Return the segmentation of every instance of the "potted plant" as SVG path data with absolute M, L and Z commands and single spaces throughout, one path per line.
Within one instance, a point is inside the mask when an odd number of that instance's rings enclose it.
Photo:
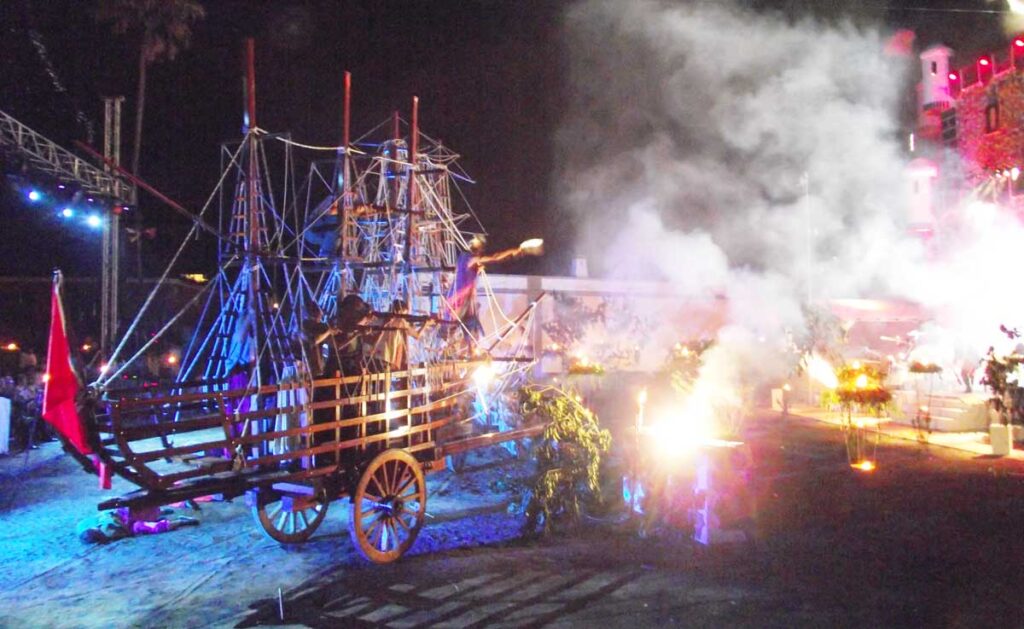
M 987 354 L 984 377 L 982 383 L 990 388 L 992 395 L 988 400 L 988 404 L 996 419 L 990 425 L 990 439 L 994 455 L 1003 456 L 1010 454 L 1013 444 L 1013 424 L 1021 424 L 1024 417 L 1024 356 L 1016 353 L 1005 356 L 998 356 L 991 346 Z M 1019 339 L 1021 335 L 1017 329 L 1011 329 L 1001 325 L 999 329 L 1012 340 Z

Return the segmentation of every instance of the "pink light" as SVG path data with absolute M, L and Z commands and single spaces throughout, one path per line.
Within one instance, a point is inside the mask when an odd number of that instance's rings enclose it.
M 958 79 L 958 75 L 955 73 L 950 73 L 949 76 L 949 80 L 953 81 L 957 81 Z
M 1023 40 L 1019 38 L 1014 41 L 1014 45 L 1017 47 L 1024 47 L 1024 40 Z
M 980 59 L 978 63 L 982 66 L 988 66 L 989 64 L 989 60 L 984 57 Z

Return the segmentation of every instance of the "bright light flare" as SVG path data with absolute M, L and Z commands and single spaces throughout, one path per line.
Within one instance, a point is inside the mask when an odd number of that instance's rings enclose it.
M 105 363 L 104 363 L 100 365 L 99 369 L 99 373 L 102 374 L 106 374 L 109 369 L 109 365 Z
M 169 354 L 166 358 L 166 360 L 167 364 L 172 366 L 177 364 L 178 362 L 178 357 L 174 354 Z
M 8 351 L 17 351 L 19 348 L 18 344 L 14 342 L 10 342 L 4 347 Z
M 639 392 L 637 397 L 638 405 L 642 406 L 646 405 L 648 397 L 647 387 L 643 387 Z
M 869 384 L 867 375 L 862 373 L 858 375 L 855 381 L 855 386 L 859 389 L 863 389 L 867 388 L 868 384 Z
M 828 389 L 834 389 L 838 387 L 839 383 L 838 378 L 832 366 L 825 360 L 816 354 L 811 354 L 806 359 L 806 369 L 810 377 Z
M 42 382 L 44 383 L 48 383 L 50 379 L 50 374 L 45 372 L 42 376 Z
M 1007 0 L 1008 9 L 1015 14 L 1024 14 L 1024 0 Z M 1023 46 L 1024 44 L 1018 44 Z
M 544 240 L 540 238 L 533 238 L 525 241 L 520 244 L 519 248 L 524 254 L 538 256 L 543 254 Z
M 652 421 L 641 428 L 641 433 L 649 438 L 649 443 L 657 459 L 666 465 L 673 465 L 682 460 L 689 460 L 696 450 L 715 443 L 717 430 L 715 399 L 729 399 L 731 391 L 726 388 L 714 390 L 714 397 L 710 390 L 697 390 L 684 400 L 680 405 L 654 408 L 650 414 Z
M 856 469 L 860 471 L 867 472 L 872 472 L 877 468 L 874 462 L 870 460 L 864 460 L 856 463 L 851 463 L 851 468 Z
M 472 378 L 477 387 L 481 389 L 486 389 L 495 378 L 497 374 L 495 366 L 491 363 L 485 363 L 478 367 L 473 374 Z
M 652 437 L 651 444 L 659 458 L 666 462 L 670 462 L 692 453 L 698 447 L 711 441 L 713 437 L 709 418 L 700 414 L 678 409 L 661 409 L 654 414 L 654 420 L 644 429 L 644 433 Z
M 34 202 L 39 202 L 42 198 L 42 194 L 37 190 L 32 189 L 28 192 L 27 196 L 29 201 Z
M 86 224 L 90 227 L 95 228 L 99 228 L 102 224 L 102 220 L 97 214 L 93 214 L 88 216 L 86 220 Z

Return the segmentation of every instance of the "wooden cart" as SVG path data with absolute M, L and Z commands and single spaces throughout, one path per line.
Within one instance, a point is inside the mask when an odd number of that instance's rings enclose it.
M 226 382 L 178 383 L 165 387 L 107 391 L 86 416 L 87 430 L 102 473 L 115 473 L 140 487 L 137 491 L 100 503 L 99 508 L 145 508 L 219 493 L 227 500 L 244 494 L 257 522 L 269 537 L 283 544 L 304 543 L 324 520 L 330 503 L 347 496 L 350 503 L 350 531 L 354 543 L 368 559 L 380 563 L 397 560 L 414 542 L 424 521 L 427 498 L 424 473 L 444 468 L 445 457 L 496 443 L 535 436 L 544 428 L 540 425 L 523 426 L 511 431 L 474 433 L 467 418 L 470 399 L 477 392 L 472 377 L 480 362 L 457 361 L 398 372 L 362 373 L 303 382 L 297 381 L 244 389 L 229 389 Z

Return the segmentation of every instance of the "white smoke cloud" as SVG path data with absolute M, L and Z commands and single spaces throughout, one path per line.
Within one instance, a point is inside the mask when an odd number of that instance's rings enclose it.
M 669 280 L 680 290 L 697 297 L 717 290 L 729 299 L 729 335 L 719 334 L 719 351 L 729 359 L 710 356 L 704 376 L 734 383 L 742 362 L 760 364 L 761 375 L 775 377 L 782 362 L 764 359 L 765 349 L 756 342 L 802 326 L 801 303 L 837 297 L 904 297 L 934 308 L 955 328 L 985 331 L 960 342 L 978 344 L 1017 311 L 1024 313 L 1024 296 L 994 301 L 992 284 L 978 285 L 979 265 L 998 269 L 1005 266 L 1007 251 L 1024 245 L 1024 232 L 1018 224 L 980 225 L 959 235 L 952 254 L 936 261 L 919 241 L 906 236 L 907 203 L 899 115 L 917 60 L 884 54 L 887 35 L 879 28 L 781 18 L 744 9 L 727 2 L 678 4 L 651 1 L 584 0 L 566 14 L 572 104 L 559 139 L 569 188 L 561 202 L 583 227 L 578 248 L 607 276 Z

